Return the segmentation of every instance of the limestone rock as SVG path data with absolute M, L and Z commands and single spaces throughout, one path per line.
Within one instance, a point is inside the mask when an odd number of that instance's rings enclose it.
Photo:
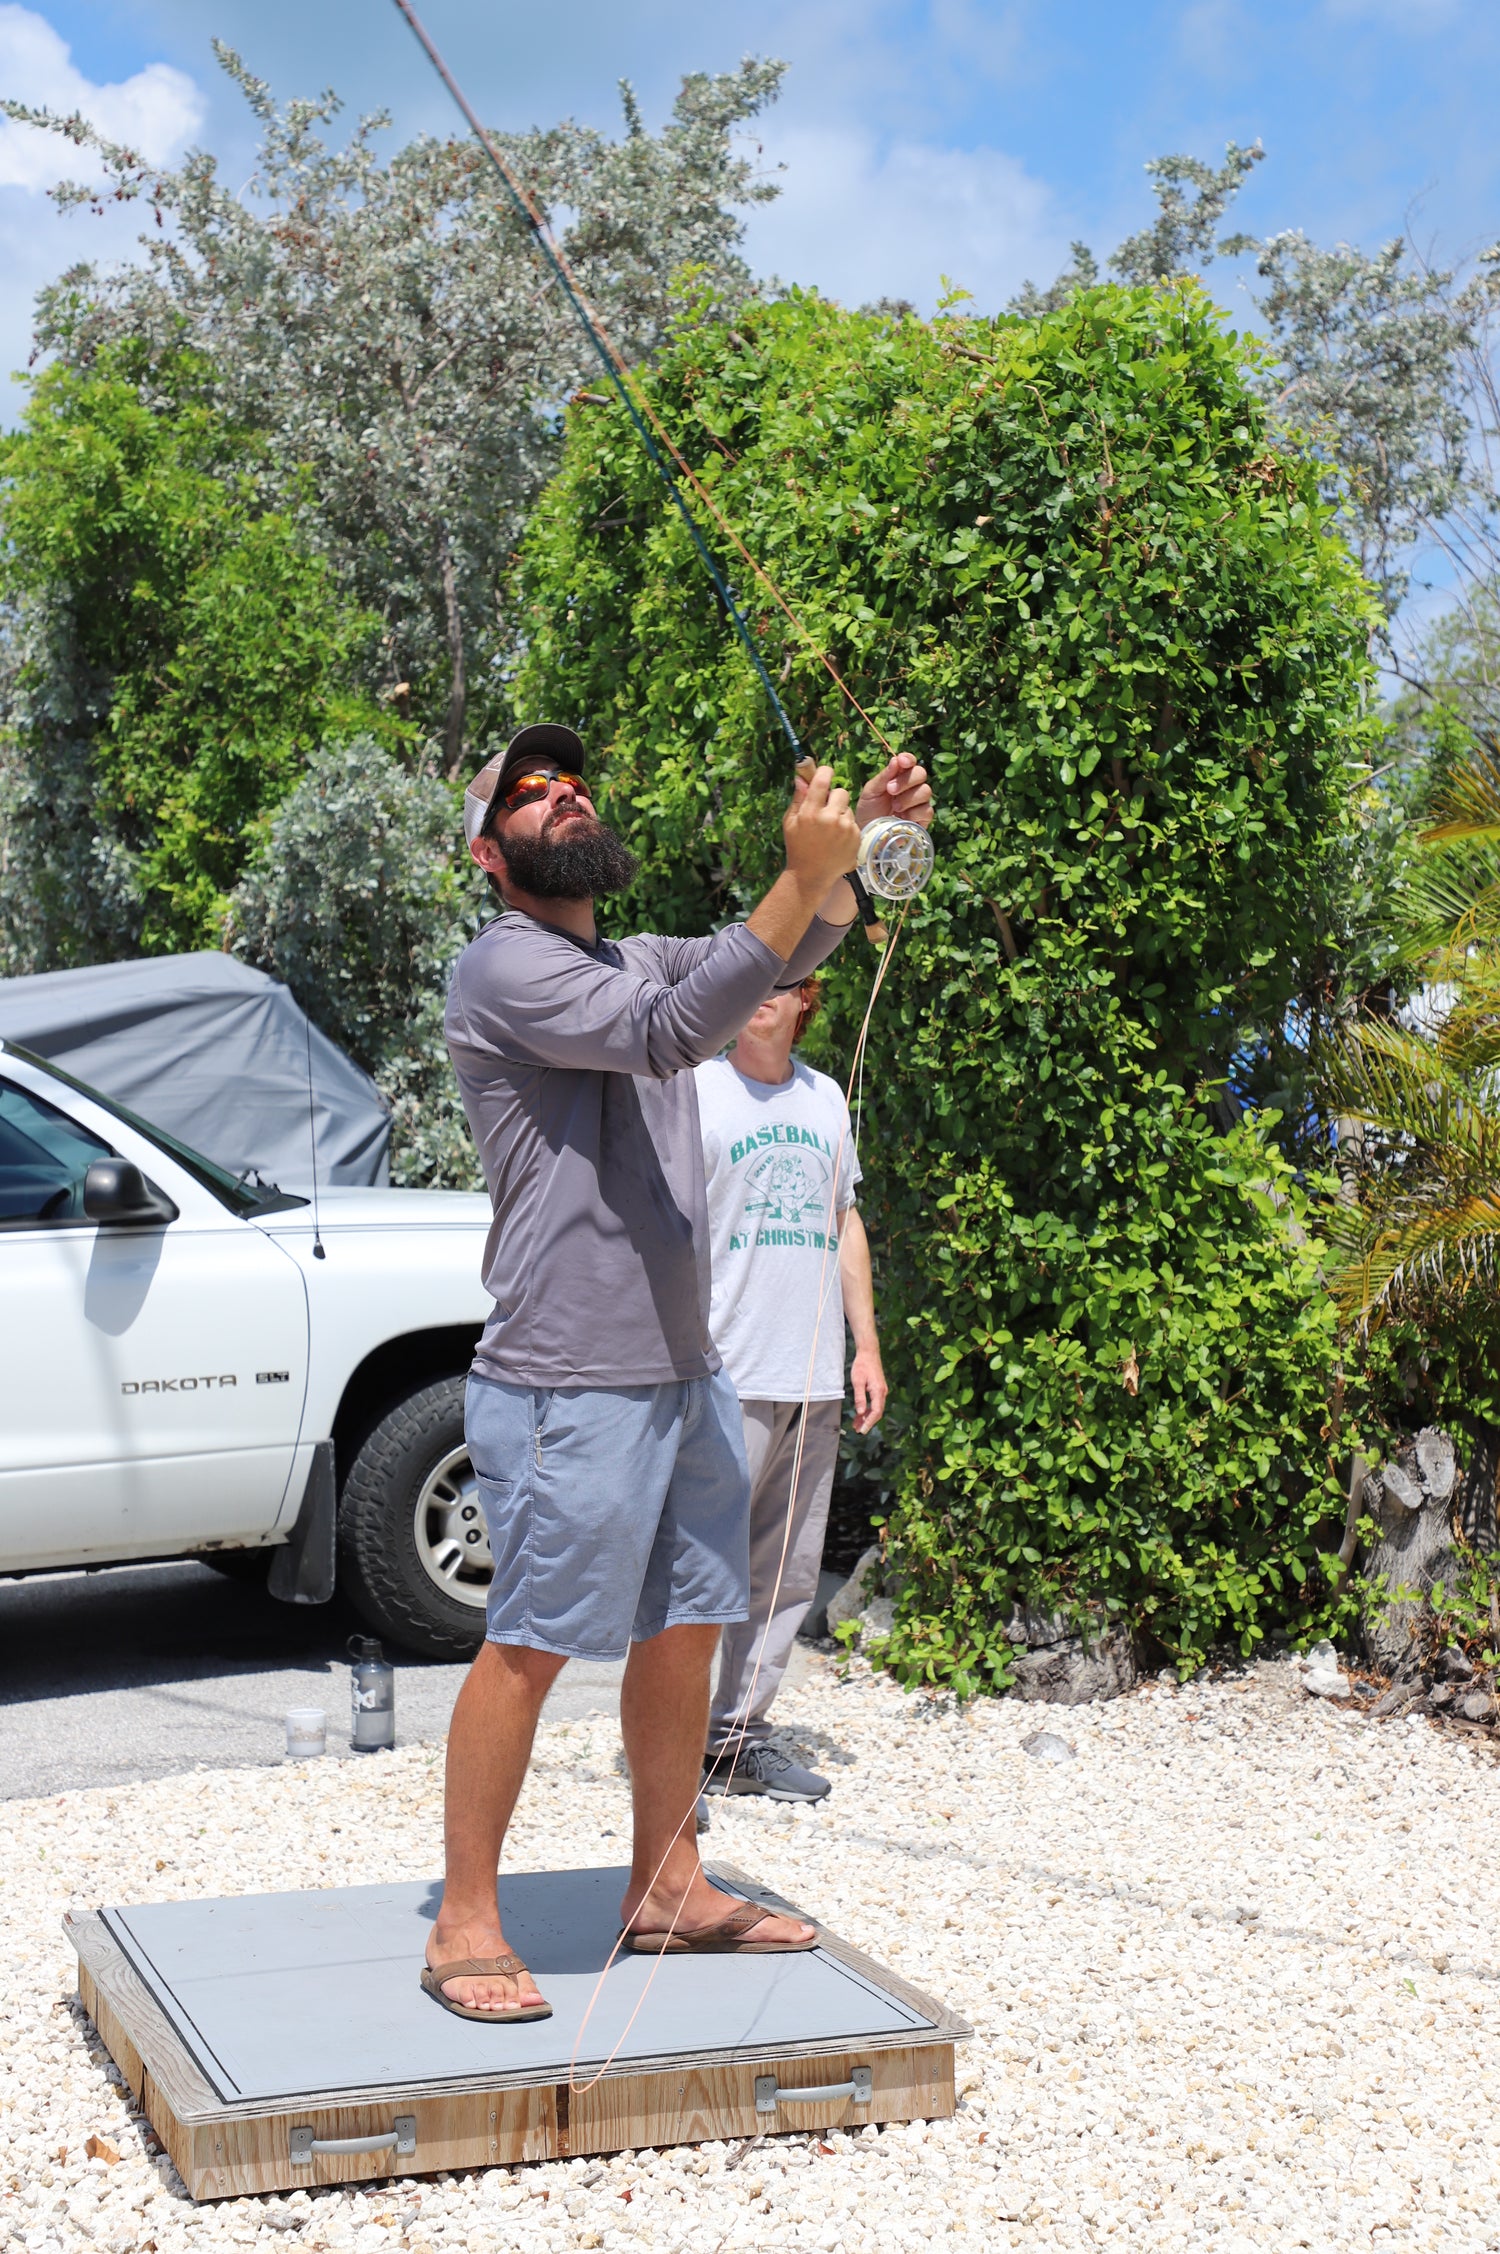
M 1052 1648 L 1075 1638 L 1075 1631 L 1063 1615 L 1045 1615 L 1018 1604 L 1013 1610 L 1005 1632 L 1012 1644 L 1024 1644 L 1031 1650 Z
M 895 1609 L 894 1594 L 875 1593 L 889 1584 L 879 1549 L 872 1546 L 861 1555 L 850 1578 L 828 1598 L 826 1611 L 827 1631 L 831 1636 L 841 1625 L 851 1622 L 859 1627 L 861 1644 L 890 1635 L 894 1624 Z
M 1111 1629 L 1086 1641 L 1079 1634 L 1067 1634 L 1035 1650 L 1028 1650 L 1015 1661 L 1014 1695 L 1021 1699 L 1072 1706 L 1117 1697 L 1132 1687 L 1137 1677 L 1130 1638 L 1123 1630 Z
M 827 1606 L 827 1627 L 829 1635 L 846 1622 L 856 1620 L 873 1597 L 880 1580 L 881 1555 L 878 1547 L 872 1546 L 861 1554 L 849 1579 L 829 1598 Z
M 876 1597 L 869 1600 L 857 1616 L 861 1631 L 861 1640 L 872 1637 L 884 1637 L 890 1634 L 894 1625 L 895 1606 L 892 1598 Z
M 1075 1749 L 1060 1737 L 1050 1732 L 1038 1730 L 1022 1741 L 1022 1748 L 1032 1758 L 1049 1763 L 1061 1763 L 1077 1758 Z
M 1302 1662 L 1304 1689 L 1311 1695 L 1324 1698 L 1349 1698 L 1352 1688 L 1350 1680 L 1340 1669 L 1337 1652 L 1331 1642 L 1325 1640 L 1314 1646 Z

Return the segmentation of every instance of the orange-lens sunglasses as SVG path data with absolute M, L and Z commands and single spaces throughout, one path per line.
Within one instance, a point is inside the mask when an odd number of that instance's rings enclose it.
M 506 811 L 513 811 L 526 804 L 547 796 L 553 780 L 569 785 L 577 794 L 591 799 L 591 794 L 585 781 L 579 774 L 559 769 L 539 769 L 518 777 L 504 792 L 502 802 Z

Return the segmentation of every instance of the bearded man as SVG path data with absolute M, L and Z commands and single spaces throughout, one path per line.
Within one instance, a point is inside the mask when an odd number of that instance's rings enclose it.
M 627 1659 L 620 1710 L 634 1806 L 633 1862 L 620 1913 L 626 1947 L 641 1953 L 778 1952 L 812 1947 L 812 1928 L 717 1891 L 700 1868 L 692 1819 L 708 1722 L 710 1668 L 721 1626 L 748 1617 L 749 1483 L 738 1402 L 709 1336 L 709 1237 L 694 1074 L 777 988 L 796 988 L 836 946 L 856 913 L 850 885 L 862 824 L 889 813 L 931 819 L 926 775 L 901 754 L 862 792 L 857 813 L 826 767 L 799 784 L 783 821 L 786 867 L 748 919 L 704 939 L 599 937 L 594 902 L 629 885 L 637 864 L 593 810 L 580 738 L 564 726 L 526 726 L 468 786 L 465 837 L 506 908 L 463 952 L 451 982 L 446 1036 L 494 1206 L 483 1277 L 495 1304 L 477 1350 L 466 1399 L 466 1433 L 495 1559 L 485 1641 L 456 1703 L 447 1752 L 444 1897 L 429 1942 L 423 1988 L 449 2011 L 490 2022 L 544 2018 L 550 2009 L 502 1931 L 495 1879 L 544 1697 L 568 1658 Z

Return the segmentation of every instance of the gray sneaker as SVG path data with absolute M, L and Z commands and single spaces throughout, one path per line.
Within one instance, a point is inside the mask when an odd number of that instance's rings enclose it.
M 831 1792 L 830 1780 L 792 1761 L 788 1755 L 772 1745 L 753 1745 L 742 1748 L 732 1766 L 721 1766 L 711 1772 L 706 1764 L 702 1787 L 704 1794 L 759 1795 L 785 1801 L 818 1802 Z

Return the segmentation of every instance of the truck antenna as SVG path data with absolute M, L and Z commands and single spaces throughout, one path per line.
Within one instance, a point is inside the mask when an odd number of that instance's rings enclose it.
M 312 1204 L 314 1233 L 313 1256 L 319 1260 L 326 1259 L 326 1251 L 320 1236 L 318 1192 L 318 1166 L 311 1038 L 312 1027 L 310 1017 L 304 1012 L 306 1043 L 307 1084 L 312 1175 Z

